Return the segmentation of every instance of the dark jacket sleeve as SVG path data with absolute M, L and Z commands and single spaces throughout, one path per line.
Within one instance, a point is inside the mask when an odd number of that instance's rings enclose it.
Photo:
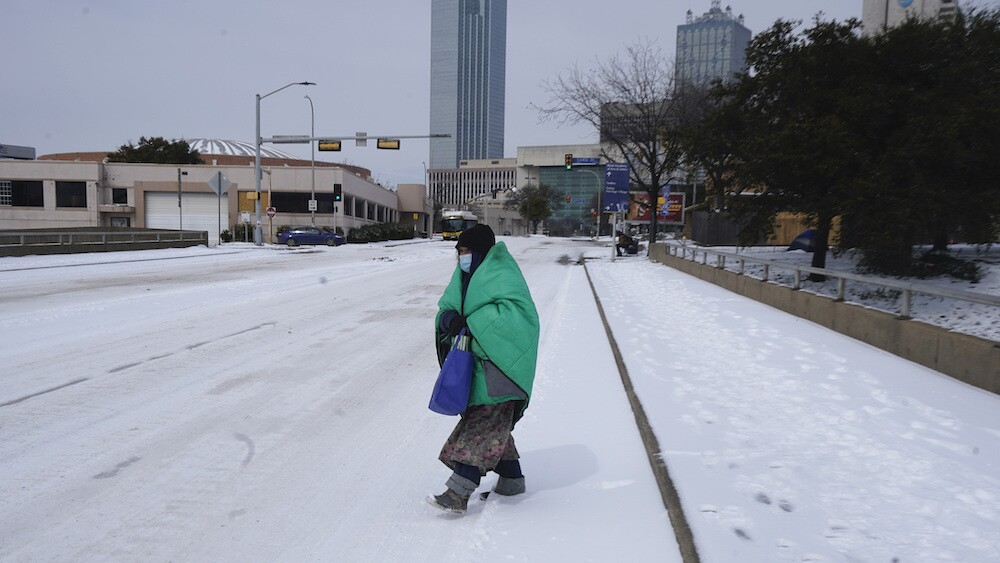
M 452 310 L 444 310 L 439 317 L 438 328 L 441 332 L 446 332 L 449 330 L 452 320 L 460 315 L 456 311 Z

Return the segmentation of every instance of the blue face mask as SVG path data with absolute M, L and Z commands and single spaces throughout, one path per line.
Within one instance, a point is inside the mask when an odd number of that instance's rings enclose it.
M 472 254 L 467 254 L 459 255 L 459 266 L 463 272 L 470 273 L 472 262 Z

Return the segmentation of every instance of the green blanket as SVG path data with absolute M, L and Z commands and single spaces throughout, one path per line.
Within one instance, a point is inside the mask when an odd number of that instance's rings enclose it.
M 491 396 L 487 391 L 482 360 L 489 359 L 528 396 L 523 408 L 529 403 L 537 361 L 539 330 L 538 315 L 529 290 L 520 269 L 504 243 L 500 242 L 494 245 L 471 277 L 462 307 L 462 271 L 457 266 L 449 284 L 439 302 L 438 320 L 444 310 L 455 310 L 464 315 L 473 338 L 472 351 L 477 358 L 470 395 L 469 405 L 495 404 L 521 398 L 513 395 Z M 437 342 L 449 338 L 436 328 Z

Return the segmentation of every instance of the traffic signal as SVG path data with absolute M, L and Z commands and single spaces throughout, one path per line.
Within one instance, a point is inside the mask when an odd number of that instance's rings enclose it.
M 571 153 L 567 153 L 566 155 L 565 153 L 565 169 L 567 170 L 571 170 L 572 168 L 573 160 L 573 156 Z
M 340 140 L 318 140 L 318 151 L 341 151 L 341 147 L 342 145 Z
M 334 201 L 338 202 L 342 200 L 342 184 L 336 183 L 334 186 Z
M 570 194 L 566 194 L 565 197 L 565 202 L 567 203 L 571 203 L 571 196 Z

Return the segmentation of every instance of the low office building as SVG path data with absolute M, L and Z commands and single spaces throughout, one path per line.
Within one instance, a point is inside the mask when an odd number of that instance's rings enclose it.
M 588 235 L 596 233 L 600 204 L 600 198 L 603 191 L 605 169 L 599 144 L 518 147 L 517 166 L 517 186 L 546 185 L 555 190 L 559 198 L 553 209 L 553 214 L 545 223 L 545 229 L 550 235 L 561 236 Z M 567 169 L 566 164 L 567 154 L 572 160 L 572 167 Z
M 252 232 L 256 219 L 256 196 L 253 155 L 228 153 L 224 154 L 201 154 L 205 165 L 177 165 L 112 163 L 104 162 L 107 153 L 75 153 L 43 156 L 36 160 L 0 160 L 0 230 L 70 227 L 137 227 L 207 231 L 212 245 L 218 243 L 220 232 L 244 222 Z M 269 149 L 262 160 L 261 221 L 265 242 L 272 242 L 280 225 L 310 225 L 340 229 L 346 234 L 352 228 L 379 222 L 396 222 L 400 220 L 398 194 L 373 182 L 366 168 L 316 162 L 314 183 L 311 163 Z M 221 197 L 210 186 L 221 178 L 230 186 Z M 318 204 L 315 212 L 309 210 L 309 201 L 314 197 Z M 267 217 L 266 208 L 274 207 L 274 217 Z M 339 188 L 342 200 L 335 201 L 335 191 Z M 205 141 L 217 145 L 223 141 Z
M 415 236 L 429 238 L 434 231 L 434 209 L 433 202 L 427 195 L 425 186 L 421 184 L 398 184 L 397 189 L 399 204 L 399 223 L 413 226 Z
M 516 185 L 516 160 L 509 158 L 500 158 L 496 159 L 461 160 L 457 169 L 428 169 L 428 187 L 432 200 L 446 208 L 464 208 L 468 201 L 483 195 L 511 189 Z

